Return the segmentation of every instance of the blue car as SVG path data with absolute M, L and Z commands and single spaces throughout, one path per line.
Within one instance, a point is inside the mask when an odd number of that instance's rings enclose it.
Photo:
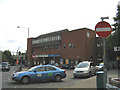
M 30 82 L 31 81 L 43 81 L 54 80 L 58 82 L 62 80 L 61 79 L 65 78 L 66 77 L 66 73 L 65 70 L 59 68 L 51 65 L 38 65 L 40 66 L 35 66 L 31 68 L 27 71 L 24 71 L 13 73 L 12 78 L 13 81 L 20 81 L 24 84 L 26 84 Z

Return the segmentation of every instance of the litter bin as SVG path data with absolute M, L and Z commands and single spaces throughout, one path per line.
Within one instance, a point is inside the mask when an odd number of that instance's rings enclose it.
M 96 72 L 97 76 L 96 79 L 97 77 L 96 81 L 97 79 L 96 83 L 97 81 L 97 86 L 98 90 L 101 88 L 104 88 L 104 72 L 102 71 L 98 71 L 99 72 Z

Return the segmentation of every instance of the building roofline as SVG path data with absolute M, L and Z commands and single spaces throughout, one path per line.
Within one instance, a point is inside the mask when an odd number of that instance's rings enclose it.
M 43 36 L 53 34 L 65 32 L 66 32 L 70 31 L 68 29 L 64 29 L 62 30 L 56 31 L 44 34 L 40 35 L 37 37 L 36 38 L 36 39 Z
M 79 29 L 71 30 L 70 32 L 82 30 L 86 30 L 84 29 L 89 30 L 95 32 L 94 30 L 87 28 L 77 28 Z
M 59 33 L 59 34 L 63 32 L 74 32 L 75 31 L 86 30 L 84 29 L 89 30 L 94 32 L 96 31 L 91 29 L 84 27 L 86 28 L 80 28 L 72 30 L 65 29 L 61 30 L 48 33 L 40 35 L 32 39 L 36 39 L 43 36 L 53 34 Z

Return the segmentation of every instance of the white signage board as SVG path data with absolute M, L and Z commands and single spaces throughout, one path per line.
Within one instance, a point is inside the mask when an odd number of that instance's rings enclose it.
M 114 49 L 114 51 L 120 51 L 120 46 L 115 46 Z

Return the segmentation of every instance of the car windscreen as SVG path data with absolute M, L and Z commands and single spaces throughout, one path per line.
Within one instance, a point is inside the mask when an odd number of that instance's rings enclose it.
M 98 66 L 103 66 L 103 63 L 102 63 Z
M 76 68 L 81 68 L 88 67 L 90 65 L 87 63 L 81 63 L 79 64 L 78 64 Z
M 2 63 L 2 66 L 6 66 L 8 64 L 6 63 Z
M 38 67 L 39 66 L 35 66 L 31 68 L 28 70 L 30 72 L 34 70 L 34 69 Z

